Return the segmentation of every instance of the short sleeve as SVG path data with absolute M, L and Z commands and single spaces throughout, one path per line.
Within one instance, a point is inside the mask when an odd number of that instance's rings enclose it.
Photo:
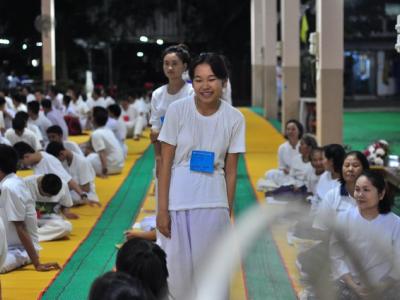
M 159 99 L 157 98 L 155 94 L 152 96 L 151 103 L 150 124 L 152 125 L 152 129 L 160 130 L 161 126 L 161 117 L 159 111 L 159 110 L 157 107 Z
M 25 219 L 26 213 L 26 209 L 25 204 L 21 198 L 13 191 L 12 191 L 8 188 L 4 188 L 3 190 L 2 188 L 2 193 L 1 197 L 6 200 L 5 201 L 5 206 L 4 206 L 8 222 L 9 221 L 24 221 Z
M 228 153 L 244 153 L 245 151 L 245 123 L 243 115 L 240 115 L 240 117 L 238 121 L 234 124 L 231 136 L 230 143 L 228 150 Z
M 179 116 L 179 112 L 177 109 L 178 106 L 173 103 L 167 110 L 162 128 L 158 138 L 159 141 L 167 143 L 176 147 L 177 143 L 179 128 L 179 122 L 178 120 Z
M 102 136 L 97 133 L 99 132 L 94 132 L 91 137 L 91 142 L 93 149 L 97 152 L 104 150 L 106 147 L 104 142 Z

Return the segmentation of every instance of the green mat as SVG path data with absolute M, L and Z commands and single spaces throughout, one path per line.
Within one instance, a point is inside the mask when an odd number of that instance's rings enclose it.
M 265 230 L 249 253 L 244 259 L 243 264 L 248 295 L 248 298 L 254 300 L 263 300 L 267 299 L 276 300 L 282 300 L 297 299 L 295 295 L 286 271 L 283 265 L 276 246 L 269 231 Z M 239 161 L 238 166 L 237 187 L 235 197 L 234 212 L 237 219 L 247 209 L 254 205 L 258 205 L 255 194 L 249 179 L 243 155 L 241 155 Z
M 143 155 L 135 164 L 122 186 L 111 201 L 91 233 L 87 239 L 83 242 L 72 258 L 47 291 L 43 295 L 42 299 L 66 299 L 70 300 L 79 299 L 86 299 L 92 282 L 97 277 L 105 272 L 110 270 L 114 266 L 116 250 L 115 244 L 121 243 L 123 236 L 123 231 L 130 227 L 133 220 L 138 213 L 152 179 L 152 170 L 154 162 L 154 158 L 153 147 L 149 147 Z

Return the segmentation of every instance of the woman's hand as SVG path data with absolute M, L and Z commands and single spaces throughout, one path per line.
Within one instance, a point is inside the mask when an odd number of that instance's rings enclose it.
M 168 211 L 159 211 L 157 214 L 156 221 L 156 225 L 159 232 L 166 237 L 169 238 L 171 237 L 171 221 L 170 216 Z

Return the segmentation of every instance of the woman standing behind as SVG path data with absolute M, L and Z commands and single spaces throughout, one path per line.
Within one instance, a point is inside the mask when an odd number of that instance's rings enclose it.
M 346 250 L 351 250 L 351 253 L 345 251 L 342 243 L 335 237 L 331 240 L 330 252 L 332 263 L 333 278 L 339 280 L 339 299 L 399 299 L 400 287 L 400 218 L 390 211 L 394 201 L 389 192 L 387 186 L 382 175 L 376 171 L 366 171 L 356 180 L 354 195 L 357 202 L 357 206 L 339 215 L 336 221 L 336 228 L 341 237 L 341 241 L 347 244 Z M 354 264 L 357 258 L 358 267 Z
M 163 70 L 165 75 L 168 79 L 168 83 L 158 88 L 152 93 L 150 122 L 151 126 L 151 133 L 150 137 L 153 144 L 154 142 L 156 161 L 158 161 L 161 157 L 161 147 L 157 139 L 161 129 L 168 106 L 175 101 L 193 94 L 193 90 L 191 85 L 182 79 L 182 75 L 186 70 L 190 62 L 190 56 L 187 47 L 181 44 L 175 46 L 171 46 L 165 49 L 162 55 L 163 65 Z
M 227 71 L 223 60 L 218 54 L 206 53 L 199 56 L 190 67 L 189 74 L 192 80 L 195 94 L 170 105 L 159 138 L 162 149 L 162 162 L 160 172 L 157 223 L 159 244 L 166 251 L 169 274 L 169 285 L 172 296 L 176 299 L 183 299 L 189 287 L 196 287 L 197 271 L 202 261 L 202 257 L 230 224 L 230 215 L 233 205 L 239 153 L 245 152 L 245 121 L 241 113 L 221 99 L 222 90 L 227 80 Z

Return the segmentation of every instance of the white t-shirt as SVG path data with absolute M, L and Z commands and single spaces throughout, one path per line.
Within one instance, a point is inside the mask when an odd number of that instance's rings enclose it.
M 62 180 L 62 187 L 58 194 L 54 196 L 50 197 L 41 195 L 39 191 L 38 184 L 38 178 L 39 178 L 45 175 L 33 175 L 22 178 L 24 181 L 33 197 L 36 202 L 57 203 L 65 207 L 73 207 L 73 202 L 67 184 Z
M 306 182 L 307 192 L 312 193 L 314 196 L 316 193 L 316 187 L 320 178 L 321 175 L 317 175 L 314 168 L 312 168 L 308 170 L 306 176 Z
M 322 230 L 326 231 L 331 229 L 334 221 L 337 214 L 348 210 L 356 206 L 356 202 L 354 198 L 349 195 L 344 185 L 342 184 L 331 190 L 326 194 L 319 206 L 313 223 L 313 227 Z
M 245 153 L 245 121 L 242 113 L 222 100 L 218 111 L 209 116 L 203 116 L 197 110 L 193 95 L 172 103 L 168 108 L 163 126 L 158 139 L 163 142 L 176 146 L 172 168 L 169 195 L 169 210 L 181 210 L 199 208 L 228 207 L 227 194 L 224 172 L 225 157 L 227 153 Z M 190 171 L 190 164 L 191 154 L 193 150 L 209 151 L 215 153 L 214 162 L 214 170 L 213 174 Z
M 340 186 L 340 184 L 339 180 L 335 179 L 333 179 L 331 174 L 329 171 L 325 171 L 320 177 L 316 187 L 316 192 L 313 197 L 312 202 L 312 206 L 311 210 L 315 212 L 320 204 L 320 203 L 327 193 L 332 189 L 336 188 Z
M 120 120 L 124 121 L 128 126 L 129 127 L 135 126 L 134 125 L 138 114 L 136 110 L 132 104 L 131 103 L 128 107 L 128 108 L 126 111 L 121 105 L 121 113 Z
M 124 156 L 123 151 L 120 144 L 112 131 L 108 128 L 104 127 L 100 127 L 93 131 L 91 138 L 91 143 L 93 148 L 96 153 L 100 151 L 105 150 L 106 155 L 107 159 L 107 167 L 109 170 L 114 169 L 122 169 L 124 165 Z
M 40 142 L 44 141 L 43 140 L 43 136 L 38 126 L 34 124 L 28 122 L 27 127 L 28 129 L 32 131 Z
M 23 180 L 14 173 L 11 173 L 4 178 L 0 183 L 1 187 L 0 204 L 0 216 L 2 219 L 5 227 L 7 239 L 8 247 L 15 246 L 21 246 L 22 244 L 17 233 L 15 226 L 12 222 L 21 221 L 25 222 L 26 229 L 29 234 L 37 251 L 40 249 L 38 242 L 37 227 L 37 217 L 35 207 L 35 201 L 26 186 Z
M 170 104 L 177 100 L 194 94 L 193 89 L 191 84 L 185 83 L 183 87 L 175 94 L 168 94 L 168 85 L 164 85 L 155 90 L 152 94 L 151 105 L 151 110 L 150 123 L 152 126 L 152 130 L 159 131 L 162 125 L 161 122 L 161 117 L 164 117 L 168 108 Z
M 90 162 L 84 156 L 76 155 L 74 152 L 71 163 L 69 166 L 66 160 L 63 162 L 63 166 L 65 169 L 71 176 L 79 185 L 84 185 L 88 183 L 93 183 L 95 179 L 96 175 L 94 170 Z
M 336 223 L 336 229 L 341 233 L 356 257 L 362 269 L 358 270 L 354 265 L 348 254 L 343 251 L 343 248 L 334 235 L 331 240 L 330 252 L 332 263 L 333 278 L 338 279 L 345 274 L 350 273 L 355 279 L 360 279 L 360 271 L 366 275 L 372 285 L 382 284 L 390 278 L 398 282 L 400 279 L 400 218 L 393 213 L 383 214 L 379 214 L 374 220 L 366 220 L 360 213 L 358 207 L 353 207 L 347 211 L 338 215 Z
M 108 118 L 108 120 L 106 124 L 106 128 L 107 126 L 113 132 L 120 143 L 123 144 L 126 138 L 127 133 L 127 129 L 126 126 L 123 121 L 118 120 L 113 118 Z
M 51 173 L 55 174 L 60 177 L 61 180 L 68 184 L 68 183 L 72 178 L 65 170 L 59 160 L 53 156 L 43 151 L 39 153 L 42 155 L 42 160 L 41 158 L 40 162 L 33 166 L 33 170 L 35 175 L 42 175 Z
M 72 151 L 72 152 L 82 156 L 84 156 L 84 155 L 81 149 L 77 143 L 73 141 L 67 140 L 68 141 L 63 141 L 63 145 L 65 149 Z
M 24 128 L 24 130 L 21 136 L 20 136 L 16 134 L 14 129 L 13 128 L 9 128 L 5 133 L 5 137 L 9 140 L 12 145 L 14 145 L 19 142 L 24 142 L 31 146 L 35 151 L 42 149 L 42 147 L 39 140 L 35 134 L 30 130 L 26 128 Z
M 33 124 L 37 126 L 40 130 L 44 141 L 47 141 L 47 130 L 52 124 L 50 120 L 42 113 L 39 113 L 38 118 L 35 120 L 30 119 L 28 120 L 28 124 Z
M 299 142 L 294 149 L 288 141 L 286 141 L 286 142 L 280 145 L 278 149 L 278 159 L 279 169 L 283 169 L 286 168 L 290 169 L 293 157 L 297 156 L 299 153 Z

